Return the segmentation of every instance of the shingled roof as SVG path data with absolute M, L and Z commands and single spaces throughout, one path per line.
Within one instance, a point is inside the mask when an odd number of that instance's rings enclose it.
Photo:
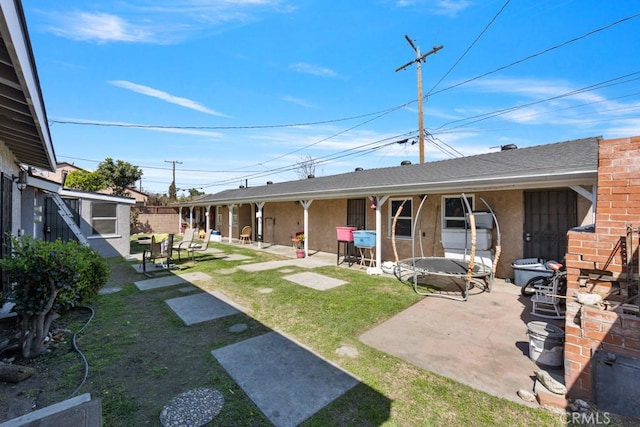
M 598 154 L 598 142 L 602 137 L 591 137 L 576 140 L 502 151 L 426 163 L 355 171 L 341 174 L 228 190 L 206 196 L 194 202 L 179 204 L 190 205 L 244 203 L 266 201 L 286 201 L 306 199 L 327 199 L 376 195 L 401 195 L 496 189 L 565 187 L 570 185 L 593 184 L 597 176 Z

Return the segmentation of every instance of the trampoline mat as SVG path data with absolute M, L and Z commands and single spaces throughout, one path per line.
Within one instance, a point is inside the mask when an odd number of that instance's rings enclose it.
M 417 258 L 404 260 L 400 262 L 401 266 L 411 270 L 415 269 L 418 274 L 426 274 L 441 275 L 457 277 L 462 277 L 466 275 L 468 271 L 468 261 L 434 257 L 429 258 Z M 472 276 L 478 278 L 489 276 L 491 272 L 490 269 L 476 263 L 473 267 Z

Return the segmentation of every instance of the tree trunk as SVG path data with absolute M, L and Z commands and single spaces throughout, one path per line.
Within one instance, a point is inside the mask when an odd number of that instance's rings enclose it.
M 55 283 L 50 278 L 49 289 L 50 293 L 49 298 L 44 308 L 40 313 L 32 315 L 24 315 L 22 319 L 22 331 L 21 338 L 22 354 L 24 358 L 31 359 L 40 355 L 47 347 L 45 340 L 48 334 L 51 324 L 59 316 L 56 312 L 51 311 L 59 290 L 55 287 Z

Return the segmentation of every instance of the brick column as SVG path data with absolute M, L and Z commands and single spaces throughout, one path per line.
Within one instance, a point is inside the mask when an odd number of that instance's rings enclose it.
M 623 244 L 629 224 L 637 231 L 640 224 L 640 146 L 640 137 L 599 141 L 598 181 L 595 232 L 569 231 L 568 236 L 568 250 L 566 258 L 568 296 L 573 296 L 575 292 L 594 292 L 604 296 L 614 293 L 616 285 L 623 285 L 627 275 Z M 565 383 L 569 392 L 569 397 L 593 400 L 592 375 L 592 357 L 597 349 L 632 357 L 640 357 L 640 320 L 637 316 L 614 311 L 606 311 L 597 307 L 582 305 L 569 299 L 566 308 L 565 333 Z M 634 233 L 634 248 L 637 247 L 637 233 Z

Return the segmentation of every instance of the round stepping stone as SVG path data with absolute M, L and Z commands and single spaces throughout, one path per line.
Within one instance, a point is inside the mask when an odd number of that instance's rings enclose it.
M 257 291 L 260 293 L 263 294 L 268 294 L 273 292 L 273 289 L 271 288 L 263 288 Z
M 248 326 L 245 324 L 236 324 L 229 327 L 228 331 L 232 333 L 238 333 L 243 332 L 248 329 Z
M 224 401 L 224 397 L 219 391 L 205 388 L 201 388 L 188 391 L 177 396 L 170 401 L 163 409 L 160 415 L 160 421 L 163 427 L 192 426 L 203 426 L 212 421 L 218 414 L 222 408 Z

